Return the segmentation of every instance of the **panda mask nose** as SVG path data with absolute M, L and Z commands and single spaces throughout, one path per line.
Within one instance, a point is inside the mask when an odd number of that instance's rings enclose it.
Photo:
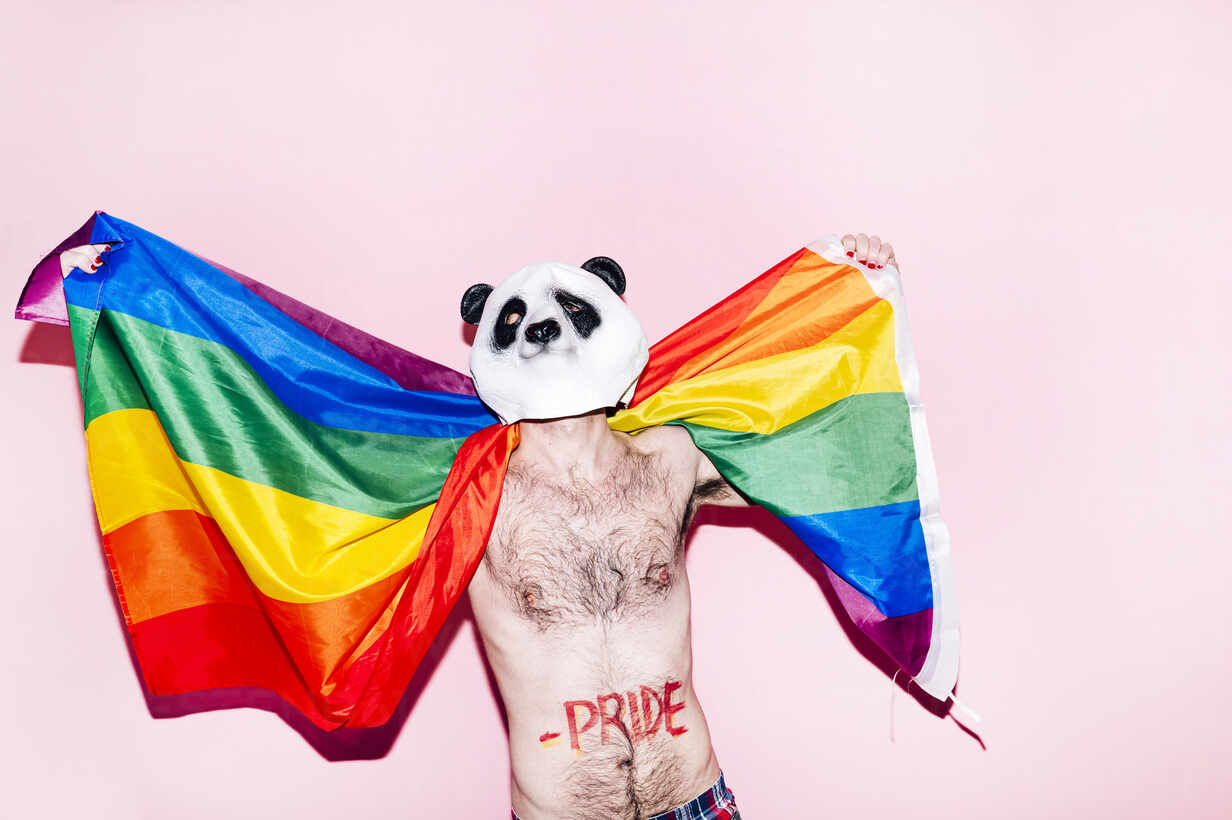
M 547 344 L 561 335 L 561 328 L 558 322 L 554 319 L 547 319 L 542 321 L 528 325 L 525 331 L 525 336 L 529 341 L 543 345 Z

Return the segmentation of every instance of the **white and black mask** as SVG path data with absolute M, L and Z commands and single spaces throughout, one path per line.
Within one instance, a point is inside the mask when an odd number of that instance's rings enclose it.
M 571 416 L 628 402 L 648 358 L 648 342 L 639 321 L 621 298 L 626 282 L 620 266 L 607 257 L 595 257 L 579 268 L 560 263 L 537 263 L 521 268 L 495 287 L 478 283 L 467 290 L 460 305 L 463 320 L 479 326 L 468 362 L 478 395 L 506 425 L 522 419 L 544 419 Z

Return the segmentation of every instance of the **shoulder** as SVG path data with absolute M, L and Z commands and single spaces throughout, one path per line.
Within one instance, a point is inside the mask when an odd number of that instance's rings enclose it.
M 645 453 L 674 460 L 682 459 L 695 460 L 699 454 L 688 432 L 680 425 L 662 425 L 649 428 L 629 437 L 630 446 Z
M 691 486 L 697 475 L 702 454 L 694 445 L 688 431 L 677 425 L 661 425 L 644 430 L 628 439 L 629 446 L 636 451 L 653 460 L 671 475 L 678 477 L 681 482 Z
M 643 431 L 630 439 L 631 445 L 669 465 L 672 473 L 679 476 L 682 482 L 686 483 L 693 503 L 715 504 L 725 506 L 742 506 L 747 503 L 743 497 L 729 485 L 708 457 L 695 445 L 689 432 L 679 425 L 661 425 Z

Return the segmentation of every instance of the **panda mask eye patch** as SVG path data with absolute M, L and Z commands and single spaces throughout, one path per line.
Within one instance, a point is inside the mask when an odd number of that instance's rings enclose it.
M 555 299 L 564 311 L 566 317 L 579 336 L 584 339 L 589 338 L 601 322 L 600 316 L 593 306 L 580 297 L 563 290 L 557 290 L 554 294 Z
M 502 307 L 495 323 L 492 336 L 492 342 L 495 347 L 502 350 L 508 348 L 517 339 L 518 331 L 526 314 L 526 303 L 518 297 L 512 297 Z

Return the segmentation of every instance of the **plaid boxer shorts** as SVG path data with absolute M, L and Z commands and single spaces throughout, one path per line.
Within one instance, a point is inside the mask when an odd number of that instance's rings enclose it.
M 741 820 L 741 816 L 735 802 L 733 794 L 726 784 L 721 772 L 719 777 L 714 785 L 692 800 L 677 807 L 644 820 Z M 512 813 L 513 820 L 522 820 L 516 813 Z

